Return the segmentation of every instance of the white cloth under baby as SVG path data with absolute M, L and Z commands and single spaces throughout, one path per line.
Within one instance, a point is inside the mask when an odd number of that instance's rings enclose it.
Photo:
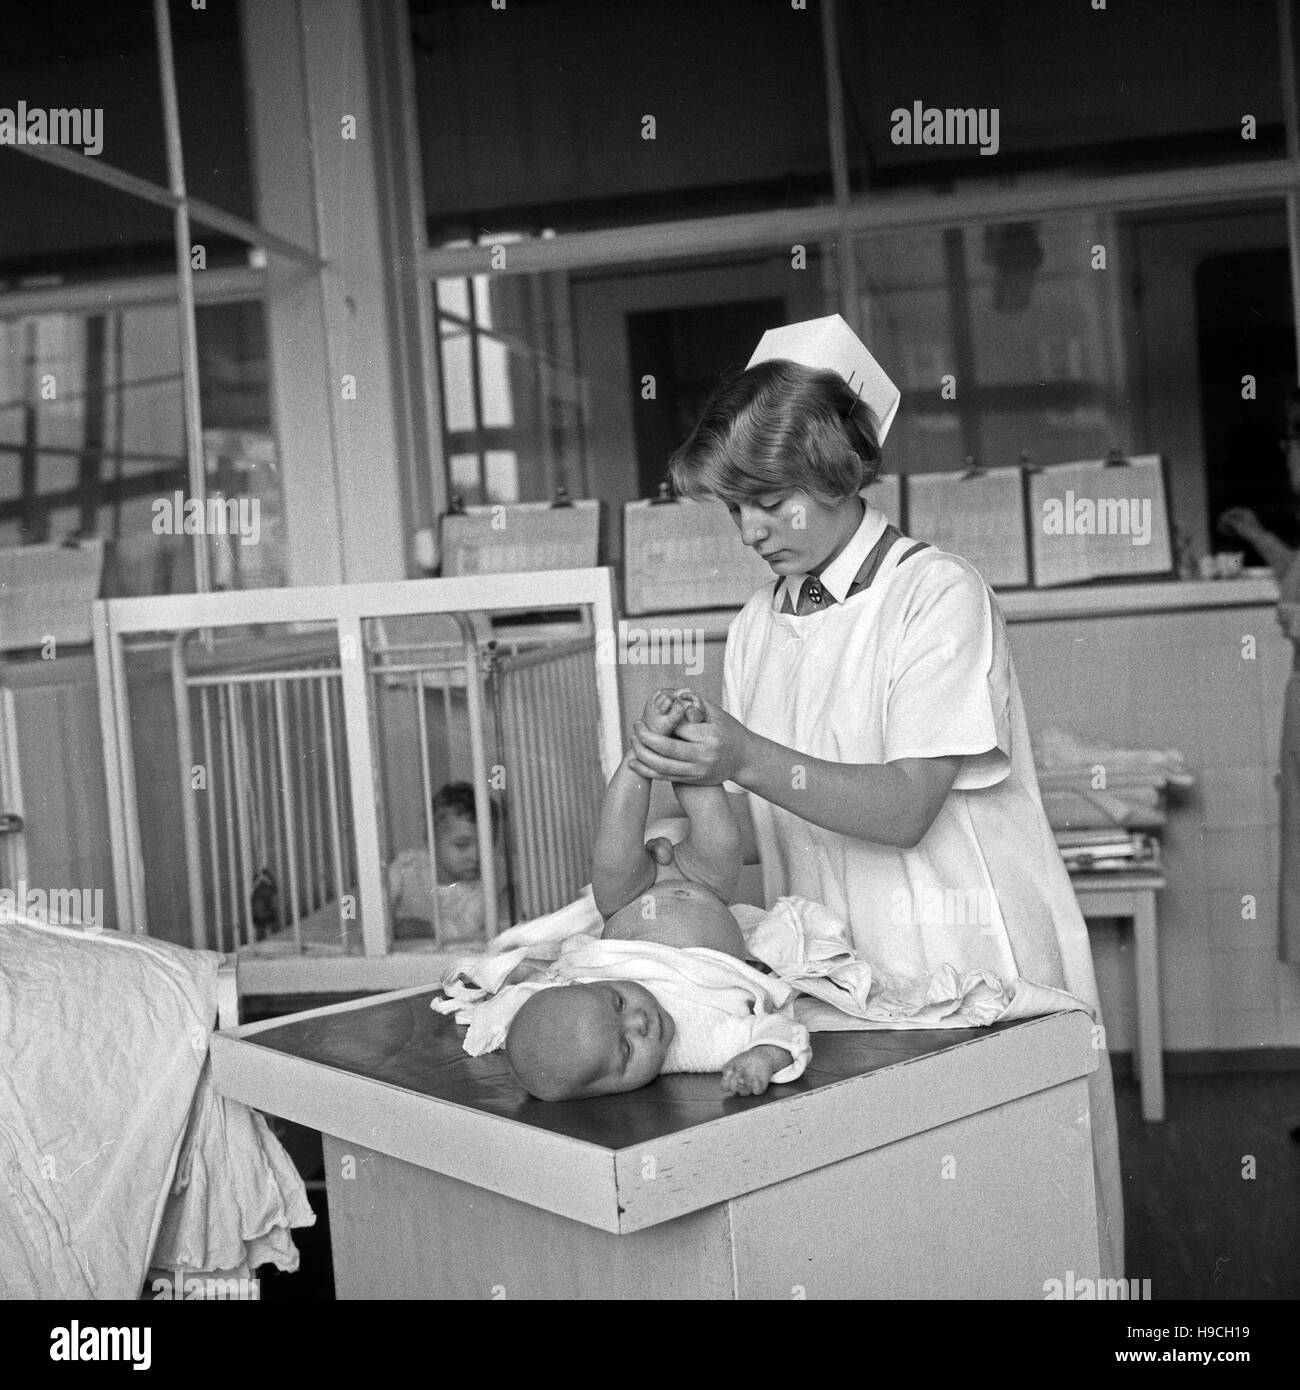
M 445 997 L 432 1000 L 432 1007 L 471 1027 L 464 1047 L 474 1056 L 500 1046 L 515 1012 L 530 992 L 579 979 L 628 978 L 644 983 L 674 1017 L 684 1049 L 693 1030 L 681 1025 L 700 999 L 697 989 L 741 985 L 787 1012 L 790 993 L 798 993 L 795 1016 L 812 1030 L 974 1027 L 1089 1006 L 1064 991 L 1019 980 L 1006 981 L 986 969 L 959 971 L 949 964 L 915 978 L 878 973 L 854 952 L 847 926 L 819 904 L 796 897 L 781 898 L 769 912 L 744 903 L 731 907 L 752 956 L 773 971 L 770 977 L 718 952 L 646 943 L 596 940 L 603 923 L 589 889 L 581 898 L 557 912 L 513 928 L 497 937 L 485 955 L 458 962 L 442 981 Z M 697 971 L 677 1002 L 683 1017 L 664 993 L 673 962 L 687 957 L 710 962 L 713 969 Z M 510 973 L 527 959 L 555 961 L 539 980 L 501 987 Z M 724 1060 L 758 1041 L 778 1041 L 775 1037 L 752 1037 L 728 1053 Z M 693 1065 L 679 1070 L 715 1070 Z

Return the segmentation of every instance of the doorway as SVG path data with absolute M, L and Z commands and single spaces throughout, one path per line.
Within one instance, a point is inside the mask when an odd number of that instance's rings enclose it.
M 1275 441 L 1269 455 L 1264 435 L 1278 436 L 1285 392 L 1278 383 L 1295 365 L 1285 214 L 1279 202 L 1263 206 L 1204 209 L 1137 218 L 1129 223 L 1125 258 L 1133 351 L 1133 451 L 1159 453 L 1167 459 L 1171 508 L 1177 526 L 1201 554 L 1238 545 L 1214 531 L 1215 520 L 1226 506 L 1247 504 L 1252 488 L 1268 496 L 1270 471 L 1284 487 L 1285 475 Z M 1242 376 L 1256 376 L 1257 401 L 1242 401 Z M 1241 434 L 1244 425 L 1255 427 L 1247 438 Z
M 764 330 L 784 322 L 785 302 L 777 297 L 758 300 L 632 312 L 626 315 L 629 364 L 635 364 L 631 389 L 638 406 L 633 419 L 639 490 L 642 496 L 655 497 L 660 483 L 667 478 L 667 459 L 692 430 L 709 395 L 726 370 L 743 368 Z M 654 397 L 646 400 L 642 382 L 648 373 L 654 377 Z
M 1279 440 L 1285 429 L 1285 401 L 1296 383 L 1296 351 L 1288 250 L 1284 246 L 1209 256 L 1197 266 L 1195 282 L 1203 437 L 1205 442 L 1207 508 L 1211 524 L 1229 507 L 1248 507 L 1256 512 L 1265 527 L 1294 547 L 1300 535 Z M 1246 545 L 1248 563 L 1265 563 L 1245 542 L 1232 538 L 1228 546 Z M 1244 394 L 1243 376 L 1254 377 L 1254 397 Z M 1213 548 L 1224 548 L 1225 537 L 1212 535 Z

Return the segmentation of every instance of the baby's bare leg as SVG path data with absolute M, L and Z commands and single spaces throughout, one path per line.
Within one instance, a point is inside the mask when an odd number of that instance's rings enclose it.
M 686 876 L 710 888 L 728 904 L 732 901 L 736 891 L 742 860 L 740 834 L 726 793 L 720 785 L 709 786 L 674 782 L 674 790 L 689 823 L 689 833 L 676 849 L 678 866 Z M 659 693 L 672 695 L 671 712 L 681 711 L 674 724 L 706 722 L 707 718 L 702 702 L 691 690 Z

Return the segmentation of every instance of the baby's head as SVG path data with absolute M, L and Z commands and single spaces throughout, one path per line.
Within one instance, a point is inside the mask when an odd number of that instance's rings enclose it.
M 626 979 L 553 986 L 532 994 L 516 1012 L 506 1039 L 506 1055 L 514 1077 L 535 1098 L 550 1101 L 578 1099 L 633 1090 L 649 1083 L 658 1075 L 675 1034 L 674 1020 L 645 987 Z
M 472 881 L 480 878 L 480 864 L 475 797 L 472 786 L 466 782 L 447 783 L 435 793 L 432 803 L 436 841 L 436 853 L 440 874 L 454 881 Z M 497 807 L 493 803 L 491 810 L 494 835 L 497 828 Z

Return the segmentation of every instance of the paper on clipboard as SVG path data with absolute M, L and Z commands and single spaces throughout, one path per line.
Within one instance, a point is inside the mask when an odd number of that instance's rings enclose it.
M 472 506 L 442 519 L 443 574 L 449 576 L 522 572 L 595 567 L 599 555 L 599 501 L 584 499 L 559 508 L 545 502 Z
M 1044 587 L 1091 581 L 1095 579 L 1169 573 L 1174 565 L 1163 463 L 1159 455 L 1144 455 L 1112 465 L 1100 460 L 1080 461 L 1051 466 L 1030 475 L 1030 514 L 1035 584 Z
M 959 472 L 908 475 L 908 533 L 931 543 L 936 548 L 965 558 L 992 588 L 1025 587 L 1030 581 L 1022 470 L 1016 465 L 985 470 L 969 475 Z
M 86 539 L 73 546 L 42 544 L 0 549 L 0 651 L 42 646 L 52 639 L 57 644 L 85 644 L 91 640 L 91 604 L 99 596 L 104 557 L 104 542 L 98 539 Z
M 771 568 L 741 541 L 736 527 L 721 502 L 683 499 L 664 504 L 641 501 L 624 504 L 625 611 L 630 615 L 700 609 L 740 607 L 760 585 L 773 580 Z

